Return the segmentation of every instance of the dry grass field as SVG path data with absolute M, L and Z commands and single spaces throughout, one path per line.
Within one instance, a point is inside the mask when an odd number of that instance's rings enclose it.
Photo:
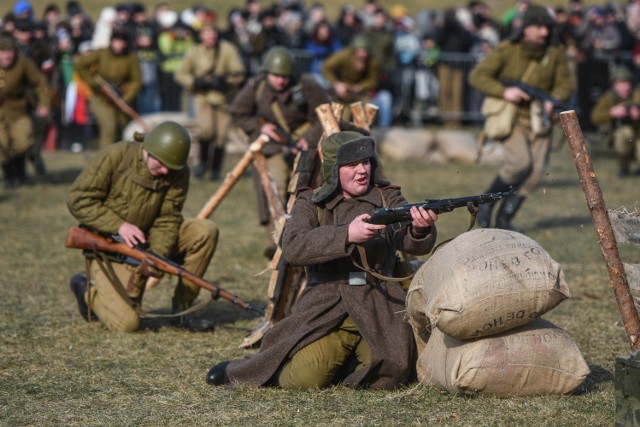
M 0 290 L 0 425 L 14 426 L 159 425 L 449 425 L 453 426 L 516 425 L 612 425 L 614 412 L 613 371 L 615 356 L 629 353 L 629 346 L 609 284 L 607 273 L 568 146 L 561 144 L 552 154 L 544 182 L 524 206 L 516 222 L 563 266 L 573 296 L 543 317 L 565 329 L 580 347 L 591 369 L 585 392 L 578 395 L 504 399 L 457 397 L 417 384 L 399 391 L 356 391 L 340 387 L 315 391 L 293 392 L 269 388 L 212 388 L 203 381 L 207 370 L 220 360 L 241 357 L 251 352 L 237 347 L 260 319 L 223 301 L 212 303 L 203 315 L 215 319 L 217 327 L 214 333 L 194 333 L 170 327 L 163 320 L 145 321 L 143 330 L 133 334 L 110 334 L 97 323 L 87 324 L 78 315 L 76 303 L 68 288 L 68 277 L 84 268 L 81 252 L 64 248 L 65 233 L 75 222 L 64 206 L 68 186 L 94 152 L 75 153 L 57 152 L 45 154 L 50 179 L 11 193 L 0 192 Z M 267 264 L 261 253 L 267 238 L 258 223 L 250 178 L 244 177 L 212 217 L 221 229 L 219 248 L 206 276 L 260 306 L 266 303 Z M 383 160 L 387 176 L 402 187 L 409 201 L 482 193 L 494 175 L 496 167 L 461 164 L 425 164 L 414 161 L 398 162 Z M 616 163 L 607 147 L 592 145 L 594 164 L 609 207 L 633 209 L 638 204 L 638 176 L 622 180 L 616 177 Z M 217 183 L 194 180 L 187 202 L 185 216 L 194 216 L 215 190 Z M 440 240 L 456 236 L 467 228 L 467 214 L 461 210 L 442 215 L 438 223 Z M 174 283 L 165 281 L 145 295 L 146 310 L 167 311 Z M 640 262 L 638 252 L 622 251 L 628 262 Z M 229 157 L 225 168 L 230 169 L 238 157 Z

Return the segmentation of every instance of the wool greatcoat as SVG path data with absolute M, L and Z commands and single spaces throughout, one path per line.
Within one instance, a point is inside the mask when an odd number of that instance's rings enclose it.
M 336 330 L 349 315 L 370 348 L 372 361 L 370 365 L 348 375 L 342 382 L 348 386 L 390 389 L 409 383 L 415 376 L 416 350 L 410 326 L 404 319 L 405 292 L 399 282 L 368 280 L 366 285 L 350 285 L 345 278 L 322 283 L 310 284 L 306 287 L 290 315 L 274 325 L 264 337 L 260 352 L 245 359 L 233 361 L 227 366 L 227 374 L 232 384 L 277 385 L 279 370 L 297 351 Z M 397 186 L 387 186 L 378 191 L 375 186 L 365 195 L 347 200 L 340 191 L 335 192 L 319 207 L 310 200 L 313 193 L 310 189 L 300 191 L 283 235 L 282 249 L 286 260 L 293 265 L 306 266 L 310 276 L 348 276 L 348 272 L 363 272 L 354 265 L 352 257 L 362 264 L 356 244 L 346 244 L 349 225 L 355 217 L 383 206 L 382 192 L 387 206 L 398 206 L 406 203 Z M 383 234 L 362 244 L 370 267 L 385 275 L 391 275 L 395 264 L 397 249 L 416 255 L 427 253 L 434 245 L 436 238 L 436 229 L 433 225 L 423 237 L 414 238 L 407 226 L 392 232 L 387 228 Z
M 326 92 L 310 74 L 304 74 L 297 80 L 292 79 L 289 86 L 281 92 L 274 91 L 267 82 L 265 73 L 249 80 L 234 99 L 230 109 L 233 124 L 241 128 L 253 142 L 258 136 L 264 123 L 278 124 L 281 128 L 288 129 L 296 142 L 301 138 L 305 138 L 309 144 L 309 149 L 315 149 L 322 135 L 322 127 L 315 110 L 318 106 L 331 102 Z M 291 170 L 291 166 L 284 156 L 284 151 L 293 147 L 284 147 L 288 142 L 281 143 L 274 141 L 269 141 L 263 146 L 262 151 L 268 159 L 267 163 L 276 183 L 279 195 L 286 203 L 288 182 Z M 269 208 L 259 176 L 254 170 L 254 185 L 258 199 L 259 216 L 261 224 L 267 224 L 269 220 Z M 278 114 L 272 107 L 275 102 L 278 107 L 287 126 L 278 119 Z

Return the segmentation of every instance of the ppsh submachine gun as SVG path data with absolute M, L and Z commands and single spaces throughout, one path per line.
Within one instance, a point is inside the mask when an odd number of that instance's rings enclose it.
M 146 249 L 133 248 L 122 242 L 116 240 L 112 237 L 105 236 L 85 227 L 70 227 L 65 243 L 66 248 L 73 248 L 91 252 L 101 252 L 116 258 L 120 262 L 138 266 L 143 270 L 155 270 L 185 279 L 211 292 L 213 300 L 221 298 L 243 309 L 264 315 L 264 311 L 221 287 L 217 284 L 206 280 L 188 271 L 178 264 Z
M 427 210 L 431 210 L 437 214 L 449 212 L 453 211 L 454 209 L 466 207 L 470 213 L 474 213 L 475 209 L 481 204 L 490 203 L 515 194 L 515 190 L 505 192 L 485 193 L 478 195 L 466 196 L 457 198 L 439 199 L 426 199 L 422 202 L 415 203 L 394 207 L 385 207 L 376 209 L 370 217 L 365 221 L 371 224 L 396 225 L 402 226 L 412 221 L 410 211 L 412 207 L 421 207 Z

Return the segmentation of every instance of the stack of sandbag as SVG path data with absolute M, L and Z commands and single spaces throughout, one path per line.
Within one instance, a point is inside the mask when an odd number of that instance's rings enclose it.
M 407 298 L 407 317 L 413 328 L 419 352 L 418 375 L 421 383 L 438 385 L 453 393 L 500 396 L 554 394 L 572 393 L 584 380 L 590 372 L 580 351 L 572 340 L 563 330 L 539 317 L 570 296 L 561 266 L 535 241 L 517 232 L 495 229 L 479 229 L 462 234 L 439 249 L 417 272 L 411 284 Z

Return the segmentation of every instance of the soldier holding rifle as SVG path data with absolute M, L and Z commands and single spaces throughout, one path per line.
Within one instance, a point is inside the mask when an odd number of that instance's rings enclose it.
M 97 121 L 99 129 L 99 143 L 101 148 L 120 140 L 122 132 L 130 118 L 104 93 L 114 91 L 129 105 L 133 105 L 142 86 L 139 62 L 135 53 L 130 51 L 128 33 L 123 29 L 114 29 L 109 47 L 89 52 L 76 60 L 75 67 L 80 77 L 92 87 L 93 93 L 90 99 L 91 110 Z M 103 87 L 107 84 L 111 87 Z
M 633 89 L 633 75 L 626 67 L 622 66 L 615 69 L 611 75 L 611 88 L 602 95 L 591 111 L 591 121 L 603 131 L 609 134 L 619 162 L 619 177 L 629 176 L 631 161 L 640 159 L 640 88 Z
M 160 124 L 146 134 L 142 143 L 123 141 L 109 146 L 90 162 L 71 187 L 67 202 L 70 212 L 81 224 L 102 233 L 116 235 L 129 246 L 148 245 L 153 253 L 182 262 L 186 270 L 200 277 L 204 274 L 216 249 L 218 230 L 213 222 L 203 219 L 184 219 L 181 213 L 189 186 L 190 173 L 187 163 L 190 146 L 190 137 L 185 128 L 174 122 L 168 121 Z M 109 330 L 127 332 L 136 331 L 140 325 L 140 307 L 147 279 L 153 270 L 133 266 L 120 260 L 106 259 L 96 252 L 88 270 L 91 276 L 91 286 L 87 290 L 87 276 L 77 275 L 71 279 L 70 286 L 77 299 L 81 314 L 86 320 L 95 315 Z M 180 277 L 171 303 L 174 313 L 190 308 L 198 295 L 200 286 Z M 213 325 L 206 319 L 189 316 L 179 317 L 181 325 L 194 330 L 211 329 Z
M 254 141 L 262 133 L 270 138 L 261 150 L 267 158 L 268 167 L 273 176 L 282 200 L 286 203 L 286 192 L 292 165 L 287 154 L 294 154 L 299 150 L 315 149 L 322 134 L 322 127 L 314 109 L 320 105 L 329 103 L 329 98 L 323 89 L 310 74 L 296 75 L 292 54 L 285 47 L 274 47 L 267 54 L 262 64 L 260 75 L 248 81 L 235 98 L 231 106 L 232 122 L 238 126 Z M 258 200 L 260 220 L 261 224 L 269 226 L 270 222 L 268 204 L 258 176 L 254 172 L 254 179 Z
M 435 212 L 412 206 L 410 223 L 395 229 L 367 222 L 374 209 L 384 206 L 398 206 L 406 203 L 398 188 L 381 178 L 373 138 L 351 131 L 341 131 L 327 137 L 321 146 L 323 183 L 318 189 L 301 188 L 284 232 L 282 246 L 285 259 L 293 265 L 306 266 L 309 281 L 290 315 L 276 323 L 264 337 L 260 352 L 246 359 L 220 363 L 212 368 L 207 376 L 207 382 L 213 385 L 231 384 L 272 385 L 293 389 L 323 387 L 340 382 L 352 387 L 395 388 L 414 380 L 416 351 L 411 329 L 404 319 L 404 303 L 406 295 L 399 281 L 393 278 L 397 249 L 416 255 L 426 254 L 436 241 Z
M 221 171 L 228 129 L 231 119 L 228 109 L 232 98 L 244 79 L 245 69 L 237 48 L 232 43 L 219 39 L 219 30 L 211 19 L 204 22 L 199 33 L 200 43 L 192 47 L 187 51 L 179 69 L 175 75 L 175 80 L 185 88 L 191 91 L 194 95 L 196 121 L 199 131 L 200 162 L 193 173 L 199 178 L 204 176 L 210 168 L 212 180 L 219 180 L 221 176 Z M 210 148 L 213 144 L 213 151 L 212 156 Z
M 571 95 L 573 88 L 564 49 L 560 46 L 551 44 L 552 30 L 556 22 L 545 7 L 530 3 L 524 14 L 522 29 L 511 40 L 505 41 L 488 54 L 471 72 L 469 82 L 473 87 L 487 96 L 503 100 L 517 107 L 514 116 L 506 119 L 511 123 L 510 133 L 499 138 L 505 148 L 505 162 L 486 193 L 504 192 L 513 187 L 517 193 L 505 199 L 500 206 L 495 221 L 491 220 L 494 203 L 483 204 L 477 217 L 478 224 L 483 227 L 494 227 L 515 230 L 512 221 L 528 195 L 533 191 L 541 179 L 546 165 L 550 146 L 550 128 L 545 126 L 544 114 L 551 115 L 554 105 L 550 99 L 565 100 Z M 519 81 L 551 95 L 546 101 L 535 100 L 520 87 L 505 85 L 502 81 Z M 509 111 L 510 107 L 502 110 Z
M 46 79 L 33 61 L 19 54 L 17 49 L 16 42 L 10 34 L 1 34 L 0 39 L 0 158 L 4 175 L 4 188 L 13 189 L 17 184 L 26 182 L 25 157 L 29 149 L 34 143 L 33 126 L 28 111 L 27 89 L 32 88 L 37 96 L 36 116 L 43 118 L 49 116 L 49 92 Z

